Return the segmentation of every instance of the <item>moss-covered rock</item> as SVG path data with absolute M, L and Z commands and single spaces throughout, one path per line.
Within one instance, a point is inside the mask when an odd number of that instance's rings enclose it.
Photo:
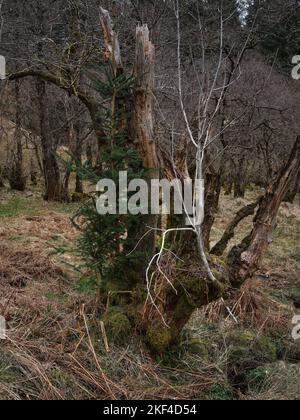
M 247 360 L 247 359 L 252 360 L 257 363 L 269 363 L 277 361 L 277 350 L 275 342 L 270 338 L 266 336 L 258 336 L 257 333 L 251 330 L 238 330 L 230 334 L 229 338 L 230 346 L 232 347 L 231 354 L 231 361 L 240 361 L 244 359 Z
M 204 328 L 200 331 L 195 331 L 187 327 L 182 333 L 179 341 L 178 342 L 178 346 L 180 350 L 192 355 L 194 354 L 204 359 L 202 360 L 207 360 L 211 358 L 214 353 L 214 346 L 212 342 L 211 338 L 207 332 L 204 332 Z
M 123 343 L 128 340 L 132 332 L 132 327 L 130 322 L 128 318 L 121 308 L 115 307 L 111 307 L 105 314 L 102 318 L 108 335 L 111 340 L 116 343 Z
M 233 384 L 235 386 L 243 390 L 247 387 L 248 382 L 247 377 L 248 372 L 261 366 L 267 363 L 274 363 L 277 359 L 277 350 L 275 342 L 270 337 L 259 335 L 251 330 L 246 330 L 237 330 L 230 334 L 227 340 L 228 345 L 230 346 L 229 365 L 229 378 Z
M 163 325 L 158 325 L 160 324 L 149 327 L 146 334 L 147 343 L 150 349 L 154 352 L 158 354 L 162 354 L 167 350 L 170 345 L 172 341 L 172 334 L 170 330 L 166 327 Z

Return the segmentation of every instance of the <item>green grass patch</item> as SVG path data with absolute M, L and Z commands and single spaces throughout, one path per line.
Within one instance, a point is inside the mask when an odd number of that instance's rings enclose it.
M 46 295 L 46 297 L 49 301 L 54 302 L 67 302 L 68 298 L 69 297 L 65 294 L 64 293 L 48 292 Z
M 27 216 L 31 216 L 36 214 L 38 210 L 38 204 L 36 200 L 32 200 L 25 198 L 15 197 L 4 203 L 0 203 L 0 218 L 12 218 L 24 215 Z
M 20 242 L 25 238 L 21 235 L 15 235 L 7 237 L 7 240 L 14 242 Z

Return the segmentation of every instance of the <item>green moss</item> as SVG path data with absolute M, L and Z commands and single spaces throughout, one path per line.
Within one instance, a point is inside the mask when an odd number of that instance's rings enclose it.
M 193 270 L 185 271 L 178 269 L 175 279 L 174 286 L 177 293 L 170 287 L 167 294 L 167 318 L 171 326 L 172 335 L 174 339 L 178 338 L 182 328 L 186 325 L 194 311 L 203 306 L 224 296 L 229 285 L 227 268 L 226 264 L 215 258 L 211 265 L 217 279 L 214 283 L 211 281 L 204 270 L 199 267 Z
M 228 384 L 216 383 L 208 387 L 205 391 L 205 398 L 209 400 L 218 400 L 222 401 L 233 400 L 234 396 L 233 391 Z
M 188 350 L 190 353 L 195 354 L 203 358 L 204 359 L 209 359 L 212 353 L 212 347 L 209 341 L 207 340 L 196 337 L 191 337 L 188 343 Z
M 108 335 L 113 342 L 118 343 L 123 343 L 127 341 L 130 336 L 132 332 L 132 327 L 130 322 L 128 318 L 122 310 L 121 308 L 116 307 L 112 307 L 105 314 L 102 318 Z
M 188 303 L 188 305 L 196 309 L 213 301 L 223 296 L 227 288 L 227 284 L 225 280 L 221 275 L 220 272 L 213 268 L 213 271 L 218 281 L 214 282 L 208 281 L 206 277 L 200 273 L 198 274 L 190 274 L 179 277 L 177 286 L 175 286 L 178 291 L 182 290 L 182 294 L 186 297 L 186 301 L 181 304 L 179 309 L 182 310 L 182 304 Z M 220 279 L 218 279 L 219 275 Z
M 256 344 L 257 348 L 257 354 L 262 356 L 261 357 L 261 358 L 266 360 L 266 362 L 276 362 L 277 358 L 277 351 L 276 346 L 272 339 L 266 336 L 262 336 L 257 340 Z
M 149 328 L 148 329 L 146 335 L 147 343 L 152 351 L 158 354 L 162 354 L 163 353 L 167 350 L 171 343 L 172 339 L 172 335 L 170 329 L 169 329 L 162 325 L 156 325 Z
M 235 338 L 239 343 L 243 345 L 243 344 L 247 345 L 253 343 L 256 338 L 256 334 L 254 331 L 248 330 L 243 330 L 236 334 Z
M 231 360 L 238 362 L 242 362 L 244 360 L 251 360 L 255 363 L 262 363 L 275 362 L 277 359 L 277 350 L 275 342 L 270 338 L 266 336 L 258 336 L 254 331 L 250 330 L 237 330 L 232 333 L 229 338 L 229 341 L 232 348 L 231 356 Z
M 72 386 L 73 384 L 73 379 L 69 372 L 63 370 L 58 368 L 55 368 L 51 370 L 51 377 L 52 381 L 56 383 L 60 388 L 68 388 Z
M 230 345 L 230 349 L 228 369 L 229 378 L 234 386 L 245 392 L 248 387 L 248 378 L 247 376 L 250 371 L 259 367 L 267 363 L 274 363 L 277 359 L 277 350 L 275 342 L 270 337 L 264 336 L 258 336 L 253 330 L 237 330 L 230 334 L 228 338 L 228 344 Z
M 47 292 L 45 297 L 50 301 L 57 302 L 67 302 L 68 300 L 68 296 L 66 294 L 62 293 L 58 293 L 49 291 L 50 292 Z
M 208 256 L 208 260 L 211 266 L 215 268 L 218 272 L 223 274 L 224 277 L 224 275 L 228 276 L 228 267 L 226 261 L 224 260 L 220 257 L 210 254 Z

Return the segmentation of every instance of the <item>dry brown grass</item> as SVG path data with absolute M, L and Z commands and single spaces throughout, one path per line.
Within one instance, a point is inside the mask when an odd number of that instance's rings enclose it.
M 80 293 L 73 287 L 79 275 L 68 269 L 65 263 L 72 264 L 79 260 L 71 252 L 59 257 L 50 254 L 52 248 L 73 244 L 78 234 L 69 222 L 70 213 L 56 205 L 47 205 L 34 197 L 35 210 L 21 210 L 18 216 L 0 219 L 0 314 L 6 317 L 8 325 L 8 339 L 0 344 L 0 399 L 27 400 L 89 399 L 204 399 L 206 387 L 226 383 L 226 349 L 217 350 L 213 358 L 206 360 L 200 355 L 183 350 L 179 360 L 168 365 L 156 362 L 136 338 L 128 339 L 128 346 L 120 348 L 110 343 L 108 353 L 103 340 L 101 326 L 98 320 L 98 300 L 94 295 Z M 274 261 L 281 249 L 274 239 L 271 253 L 266 259 L 262 274 L 268 273 L 269 279 L 261 278 L 247 284 L 239 291 L 233 292 L 226 303 L 238 319 L 241 326 L 250 326 L 260 331 L 267 331 L 273 327 L 285 329 L 290 333 L 291 307 L 274 300 L 270 291 L 281 291 L 288 287 L 294 272 L 293 258 L 288 255 L 282 271 L 282 262 Z M 206 308 L 193 318 L 192 323 L 197 326 L 197 337 L 214 340 L 212 333 L 201 333 L 203 319 L 232 330 L 234 322 L 228 315 L 224 303 L 220 301 Z M 289 369 L 284 373 L 279 368 L 268 386 L 259 393 L 240 394 L 239 399 L 271 399 L 280 393 L 280 377 L 286 377 L 287 387 L 292 387 L 292 382 L 296 380 Z M 289 215 L 297 210 L 290 209 L 287 216 L 285 207 L 279 221 L 284 230 L 280 230 L 280 240 L 287 249 L 297 234 L 292 231 L 298 216 Z M 225 198 L 214 234 L 220 235 L 232 212 L 233 199 Z M 249 228 L 251 222 L 247 221 L 239 229 L 235 240 L 239 240 Z M 254 192 L 246 199 L 252 201 Z M 241 204 L 235 202 L 234 207 L 239 208 Z
M 2 287 L 5 283 L 15 287 L 25 287 L 30 282 L 36 280 L 43 281 L 48 281 L 53 279 L 58 280 L 63 277 L 63 273 L 62 269 L 55 265 L 47 255 L 43 255 L 39 249 L 35 248 L 31 249 L 27 249 L 15 244 L 2 243 L 0 246 L 0 283 Z
M 261 280 L 249 280 L 240 290 L 231 292 L 229 297 L 225 305 L 224 301 L 220 300 L 209 305 L 201 311 L 202 315 L 209 321 L 215 323 L 219 323 L 226 319 L 243 327 L 253 328 L 263 332 L 275 329 L 288 329 L 294 314 L 294 309 L 292 305 L 283 304 L 273 299 L 270 293 L 270 288 L 263 284 Z M 230 312 L 226 309 L 229 308 Z

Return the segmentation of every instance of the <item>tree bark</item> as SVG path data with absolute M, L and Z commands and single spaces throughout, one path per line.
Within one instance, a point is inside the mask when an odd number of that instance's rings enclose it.
M 39 104 L 41 139 L 41 144 L 43 159 L 43 168 L 45 187 L 45 193 L 44 198 L 48 201 L 62 201 L 62 189 L 60 173 L 55 154 L 55 149 L 53 145 L 53 140 L 51 137 L 48 109 L 47 99 L 46 84 L 43 80 L 37 79 L 36 85 Z
M 21 124 L 21 116 L 22 112 L 21 107 L 20 82 L 18 79 L 15 83 L 15 102 L 16 106 L 15 123 L 14 146 L 16 149 L 16 153 L 12 149 L 12 157 L 11 166 L 9 172 L 9 182 L 12 189 L 20 191 L 24 191 L 26 186 L 26 179 L 23 172 L 23 152 Z
M 80 168 L 82 165 L 82 144 L 81 131 L 79 126 L 78 125 L 75 129 L 75 146 L 74 157 L 76 162 L 76 166 Z M 76 177 L 75 192 L 79 194 L 83 194 L 83 184 L 82 179 L 78 173 L 76 173 Z
M 254 222 L 254 226 L 252 232 L 239 245 L 234 247 L 229 254 L 228 259 L 228 263 L 231 270 L 232 281 L 233 285 L 238 287 L 249 278 L 255 274 L 271 240 L 271 236 L 274 229 L 279 208 L 289 188 L 291 180 L 295 177 L 297 177 L 300 170 L 300 136 L 298 136 L 287 163 L 283 168 L 279 176 L 275 182 L 270 185 L 266 194 L 261 201 Z
M 143 162 L 144 167 L 147 171 L 146 179 L 150 187 L 151 179 L 159 179 L 158 159 L 154 135 L 153 96 L 155 83 L 154 79 L 155 69 L 155 52 L 154 47 L 149 38 L 149 28 L 145 26 L 138 26 L 136 32 L 136 55 L 134 73 L 136 82 L 134 88 L 133 111 L 133 140 L 138 150 Z M 146 258 L 152 257 L 155 250 L 156 231 L 154 230 L 147 236 L 147 241 L 142 242 L 143 248 Z M 149 214 L 145 219 L 143 225 L 138 233 L 140 237 L 148 230 L 150 225 L 153 229 L 157 228 L 158 220 L 158 216 Z
M 235 230 L 242 220 L 252 215 L 254 215 L 256 207 L 258 206 L 258 200 L 256 202 L 248 205 L 239 210 L 235 217 L 226 229 L 221 239 L 211 250 L 211 254 L 219 256 L 223 255 L 230 241 L 234 236 Z
M 222 184 L 221 177 L 221 173 L 217 173 L 215 174 L 208 174 L 206 177 L 205 205 L 205 215 L 203 225 L 203 236 L 204 246 L 206 250 L 210 251 L 210 237 L 212 228 L 214 224 L 216 214 L 218 210 L 220 196 Z
M 0 164 L 0 188 L 4 188 L 5 187 L 3 177 L 3 170 Z

